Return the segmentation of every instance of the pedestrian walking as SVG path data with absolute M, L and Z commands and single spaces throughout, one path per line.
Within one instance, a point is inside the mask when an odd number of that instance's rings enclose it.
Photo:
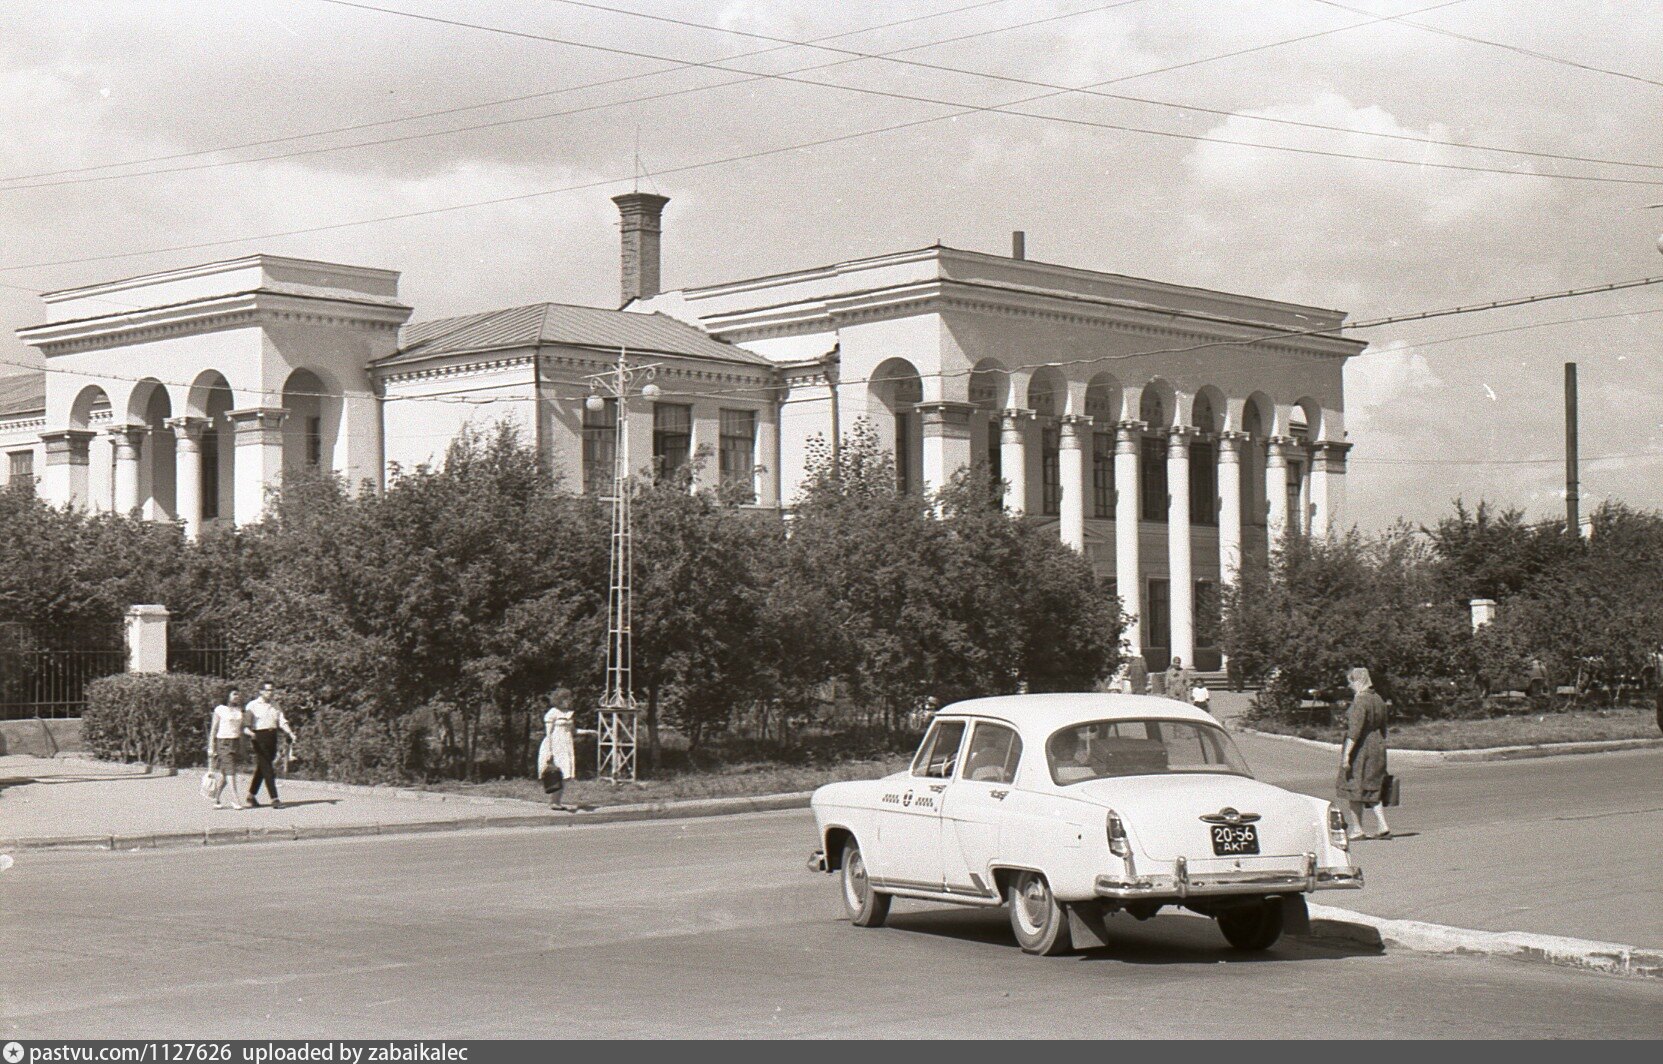
M 596 735 L 593 729 L 577 729 L 575 722 L 575 711 L 565 708 L 561 703 L 567 699 L 558 698 L 544 716 L 545 734 L 538 752 L 538 775 L 553 808 L 562 809 L 569 808 L 562 803 L 565 782 L 576 775 L 576 758 L 575 739 L 578 734 Z
M 228 785 L 237 809 L 243 807 L 235 801 L 238 793 L 237 781 L 238 753 L 243 737 L 252 733 L 240 690 L 231 687 L 223 701 L 213 709 L 208 731 L 207 751 L 210 770 L 203 796 L 213 801 L 215 808 L 224 808 L 223 795 Z
M 1126 668 L 1126 676 L 1128 693 L 1142 695 L 1149 693 L 1149 673 L 1143 657 L 1139 654 L 1134 654 L 1128 657 Z
M 1183 701 L 1192 701 L 1192 691 L 1195 685 L 1194 675 L 1189 669 L 1185 668 L 1181 657 L 1175 655 L 1171 659 L 1169 668 L 1165 671 L 1164 686 L 1164 693 L 1167 697 Z
M 1190 689 L 1190 698 L 1191 704 L 1205 711 L 1210 712 L 1210 689 L 1197 679 Z
M 1347 729 L 1341 751 L 1341 762 L 1337 783 L 1338 797 L 1348 803 L 1345 815 L 1348 835 L 1351 839 L 1391 838 L 1391 831 L 1385 817 L 1382 792 L 1387 776 L 1387 705 L 1374 689 L 1370 674 L 1366 668 L 1353 668 L 1348 675 L 1348 683 L 1355 695 L 1347 713 Z M 1371 835 L 1363 831 L 1363 811 L 1366 806 L 1379 824 L 1379 831 Z
M 258 793 L 263 782 L 273 808 L 281 808 L 276 781 L 276 762 L 281 735 L 286 736 L 292 748 L 295 741 L 295 735 L 275 698 L 275 685 L 269 680 L 261 684 L 258 695 L 246 707 L 251 731 L 253 751 L 256 766 L 247 795 L 247 806 L 259 807 Z

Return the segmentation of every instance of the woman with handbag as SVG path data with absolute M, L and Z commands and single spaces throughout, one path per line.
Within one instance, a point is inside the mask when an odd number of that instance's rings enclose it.
M 1387 777 L 1387 706 L 1375 689 L 1366 668 L 1353 668 L 1348 675 L 1348 682 L 1355 695 L 1347 714 L 1347 731 L 1341 747 L 1341 762 L 1337 784 L 1338 797 L 1347 803 L 1346 817 L 1348 836 L 1352 839 L 1388 839 L 1392 835 L 1384 814 L 1384 789 Z M 1364 832 L 1362 823 L 1364 807 L 1374 814 L 1380 830 L 1372 835 Z
M 203 782 L 203 795 L 213 801 L 216 808 L 224 808 L 222 796 L 228 784 L 233 796 L 233 803 L 238 808 L 244 808 L 236 802 L 238 753 L 244 735 L 253 736 L 249 718 L 239 691 L 233 688 L 228 691 L 225 701 L 214 708 L 208 730 L 208 753 L 209 771 Z

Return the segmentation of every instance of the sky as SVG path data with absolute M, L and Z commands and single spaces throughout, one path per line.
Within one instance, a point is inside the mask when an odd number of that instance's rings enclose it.
M 617 280 L 615 195 L 633 184 L 671 196 L 664 243 L 666 288 L 711 283 L 934 243 L 1006 253 L 1011 229 L 1026 230 L 1030 258 L 1340 309 L 1360 321 L 1659 276 L 1663 191 L 1663 4 L 1626 0 L 1528 0 L 600 0 L 143 0 L 0 1 L 0 363 L 35 360 L 12 333 L 45 318 L 37 293 L 262 251 L 402 270 L 401 293 L 423 319 L 545 300 L 615 305 Z M 1563 362 L 1580 365 L 1584 507 L 1610 499 L 1663 508 L 1663 285 L 1357 331 L 1372 346 L 1346 368 L 1349 517 L 1365 528 L 1436 521 L 1456 498 L 1520 507 L 1538 519 L 1563 514 Z

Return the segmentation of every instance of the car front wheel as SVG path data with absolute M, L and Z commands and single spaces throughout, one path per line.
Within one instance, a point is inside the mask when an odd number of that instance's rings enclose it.
M 1271 948 L 1282 936 L 1284 924 L 1282 906 L 1271 899 L 1258 904 L 1230 910 L 1219 914 L 1217 921 L 1221 932 L 1232 947 L 1244 951 L 1262 951 Z
M 844 906 L 852 924 L 862 927 L 877 927 L 883 925 L 890 909 L 891 895 L 872 889 L 860 849 L 857 843 L 852 840 L 845 845 L 841 867 Z
M 1072 944 L 1066 911 L 1056 899 L 1044 877 L 1038 873 L 1025 871 L 1017 875 L 1009 890 L 1009 901 L 1012 927 L 1021 949 L 1030 954 L 1052 956 L 1068 952 Z

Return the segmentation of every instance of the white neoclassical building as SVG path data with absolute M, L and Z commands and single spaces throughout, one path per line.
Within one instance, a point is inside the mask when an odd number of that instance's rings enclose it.
M 462 427 L 511 419 L 573 491 L 608 491 L 617 409 L 587 410 L 588 377 L 612 367 L 620 349 L 657 367 L 658 398 L 630 405 L 630 454 L 659 469 L 697 460 L 700 482 L 741 487 L 760 508 L 788 507 L 801 481 L 808 444 L 866 417 L 896 454 L 899 484 L 910 490 L 942 484 L 960 468 L 983 461 L 1007 484 L 1006 504 L 1086 555 L 1136 619 L 1128 638 L 1156 664 L 1173 654 L 1216 668 L 1216 594 L 1243 566 L 1262 565 L 1280 532 L 1324 534 L 1342 521 L 1346 462 L 1342 367 L 1364 344 L 1340 337 L 1341 312 L 1031 261 L 1017 239 L 1009 256 L 934 246 L 680 291 L 659 291 L 662 196 L 622 194 L 621 309 L 543 303 L 412 323 L 392 271 L 261 255 L 47 294 L 45 322 L 19 331 L 47 362 L 39 379 L 0 382 L 0 443 L 14 481 L 35 481 L 48 500 L 181 521 L 191 535 L 207 523 L 256 521 L 285 467 L 324 466 L 356 482 L 382 483 L 390 467 L 433 461 Z

